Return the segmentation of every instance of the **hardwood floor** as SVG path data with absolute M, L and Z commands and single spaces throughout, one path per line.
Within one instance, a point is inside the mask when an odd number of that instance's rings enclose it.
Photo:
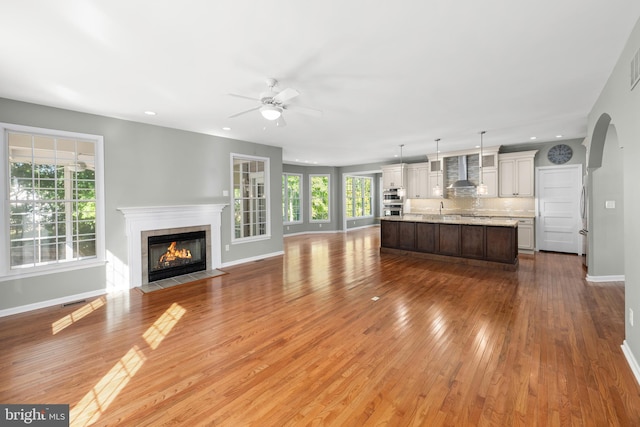
M 155 426 L 159 425 L 282 426 L 328 425 L 523 426 L 640 426 L 640 389 L 620 349 L 624 336 L 624 285 L 585 283 L 579 256 L 543 253 L 521 258 L 518 271 L 510 272 L 379 253 L 379 228 L 370 228 L 344 233 L 286 237 L 284 256 L 224 269 L 230 274 L 147 294 L 135 290 L 66 308 L 54 307 L 0 319 L 0 403 L 69 403 L 73 425 Z

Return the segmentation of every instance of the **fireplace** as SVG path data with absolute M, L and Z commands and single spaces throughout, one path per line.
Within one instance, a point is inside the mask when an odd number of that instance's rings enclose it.
M 148 236 L 148 253 L 147 257 L 148 265 L 148 283 L 155 281 L 198 271 L 206 270 L 207 266 L 206 243 L 206 231 L 195 231 L 180 233 Z
M 197 231 L 206 231 L 207 241 L 206 270 L 211 270 L 221 266 L 221 213 L 226 204 L 205 204 L 201 205 L 190 205 L 118 208 L 124 215 L 126 222 L 125 227 L 128 245 L 128 253 L 127 264 L 122 268 L 114 271 L 112 280 L 117 286 L 132 288 L 149 283 L 148 237 Z M 125 282 L 120 286 L 119 276 Z M 162 250 L 166 252 L 168 244 Z

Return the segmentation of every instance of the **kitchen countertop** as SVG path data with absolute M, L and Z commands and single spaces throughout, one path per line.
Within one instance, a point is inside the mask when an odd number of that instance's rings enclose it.
M 437 209 L 433 210 L 413 213 L 406 213 L 413 215 L 425 215 L 429 216 L 438 215 L 458 215 L 462 217 L 488 217 L 511 218 L 535 218 L 536 214 L 534 212 L 522 211 L 509 211 L 511 212 L 488 210 L 479 210 L 473 211 L 469 210 L 443 209 L 442 213 L 439 213 Z
M 415 222 L 438 223 L 449 224 L 472 225 L 483 225 L 509 227 L 517 227 L 518 221 L 516 220 L 492 218 L 487 218 L 486 216 L 480 217 L 456 215 L 451 215 L 447 214 L 443 215 L 433 214 L 406 214 L 401 216 L 389 216 L 381 217 L 380 220 L 407 222 Z

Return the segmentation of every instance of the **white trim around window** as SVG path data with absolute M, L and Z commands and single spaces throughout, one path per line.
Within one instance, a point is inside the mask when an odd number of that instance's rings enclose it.
M 231 213 L 230 225 L 231 227 L 231 244 L 247 243 L 262 240 L 266 240 L 271 238 L 271 228 L 270 213 L 271 207 L 270 200 L 270 158 L 254 156 L 236 153 L 230 153 L 230 160 Z M 249 210 L 245 212 L 243 207 L 242 214 L 248 214 L 250 217 L 248 222 L 241 218 L 239 237 L 236 236 L 237 229 L 236 224 L 236 190 L 234 180 L 234 168 L 235 160 L 242 160 L 250 162 L 262 162 L 263 173 L 261 182 L 257 176 L 250 178 L 250 182 L 245 183 L 245 188 L 248 193 L 248 197 L 243 198 L 243 204 L 248 204 Z M 238 183 L 241 189 L 243 183 Z M 250 176 L 251 172 L 247 171 Z M 261 206 L 253 206 L 257 204 Z
M 4 123 L 0 123 L 0 195 L 5 202 L 10 199 L 10 183 L 9 144 L 8 137 L 9 133 L 19 133 L 31 135 L 38 137 L 84 141 L 94 144 L 94 156 L 93 160 L 95 187 L 95 255 L 84 259 L 74 259 L 43 263 L 36 263 L 32 266 L 16 268 L 11 268 L 11 261 L 10 214 L 9 203 L 6 203 L 2 213 L 2 222 L 0 228 L 0 281 L 4 281 L 19 278 L 36 276 L 58 272 L 75 270 L 103 265 L 105 261 L 105 221 L 103 136 L 95 135 Z
M 331 222 L 331 178 L 330 174 L 309 174 L 309 223 L 327 223 Z M 313 207 L 312 207 L 314 199 L 312 190 L 313 182 L 313 177 L 327 177 L 327 219 L 313 219 Z
M 298 201 L 298 220 L 289 221 L 285 218 L 289 218 L 289 211 L 286 207 L 289 201 L 288 194 L 288 185 L 286 190 L 284 184 L 282 189 L 283 217 L 283 224 L 286 225 L 299 224 L 303 223 L 304 214 L 303 209 L 303 194 L 304 182 L 303 175 L 299 173 L 293 173 L 283 172 L 282 176 L 283 178 L 283 182 L 289 182 L 287 178 L 291 176 L 298 177 L 299 181 L 298 188 L 299 186 L 298 193 L 299 196 Z M 286 209 L 286 212 L 283 211 Z

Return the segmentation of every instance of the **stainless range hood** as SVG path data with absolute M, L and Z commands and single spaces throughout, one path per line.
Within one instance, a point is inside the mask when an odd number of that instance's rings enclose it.
M 458 180 L 451 184 L 448 188 L 452 189 L 475 188 L 476 186 L 474 183 L 468 180 L 467 161 L 467 156 L 463 155 L 458 156 Z

